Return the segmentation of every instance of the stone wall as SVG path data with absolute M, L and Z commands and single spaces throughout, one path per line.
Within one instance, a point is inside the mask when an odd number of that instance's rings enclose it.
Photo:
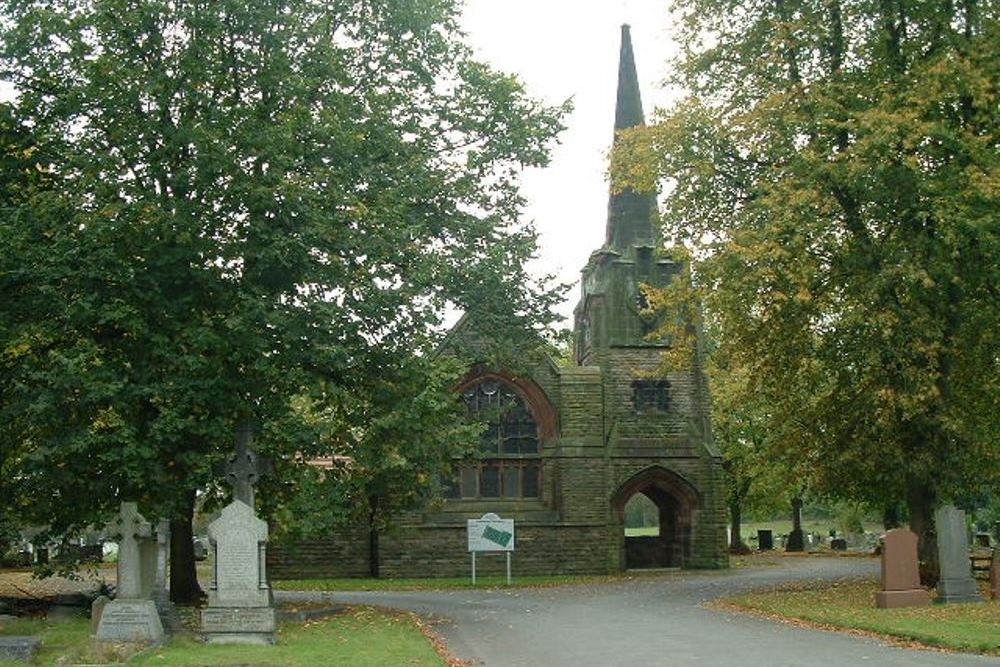
M 555 524 L 551 525 L 517 525 L 515 529 L 516 550 L 512 556 L 512 572 L 514 576 L 564 574 L 603 573 L 611 571 L 607 559 L 608 547 L 606 526 Z M 380 574 L 385 577 L 457 577 L 470 575 L 470 563 L 465 526 L 423 526 L 401 529 L 383 535 L 380 540 Z M 273 545 L 268 551 L 268 567 L 271 579 L 357 577 L 368 576 L 368 538 L 360 532 L 342 531 L 330 539 L 300 542 L 292 546 Z M 502 574 L 505 570 L 505 557 L 501 554 L 486 554 L 477 557 L 477 571 L 483 574 Z

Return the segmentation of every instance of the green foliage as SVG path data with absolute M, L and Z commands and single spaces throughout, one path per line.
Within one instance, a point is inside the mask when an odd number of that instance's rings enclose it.
M 482 426 L 468 421 L 464 407 L 456 398 L 451 388 L 463 367 L 455 358 L 411 358 L 396 366 L 382 368 L 380 375 L 347 391 L 329 384 L 313 396 L 300 398 L 296 405 L 318 436 L 315 442 L 295 460 L 284 461 L 275 480 L 265 481 L 263 496 L 275 499 L 276 536 L 290 539 L 321 535 L 331 526 L 347 524 L 374 526 L 379 531 L 390 528 L 402 512 L 425 506 L 441 497 L 441 481 L 449 474 L 453 460 L 465 454 L 477 442 Z M 306 462 L 304 456 L 322 457 L 331 467 L 319 469 Z M 279 494 L 265 493 L 277 484 L 289 487 Z
M 649 126 L 623 134 L 613 159 L 612 177 L 619 186 L 650 189 L 663 179 L 669 183 L 663 236 L 683 244 L 694 278 L 660 297 L 657 306 L 675 311 L 703 302 L 707 329 L 714 334 L 727 375 L 712 377 L 724 403 L 749 406 L 760 420 L 766 459 L 789 467 L 797 483 L 821 495 L 867 501 L 877 506 L 907 496 L 925 520 L 934 501 L 996 486 L 1000 482 L 998 317 L 1000 174 L 1000 117 L 996 72 L 1000 70 L 1000 28 L 996 3 L 930 3 L 902 0 L 878 4 L 853 0 L 738 3 L 721 0 L 677 0 L 686 51 L 678 63 L 677 81 L 690 93 Z
M 325 427 L 310 416 L 329 412 L 334 420 L 358 419 L 335 444 L 373 441 L 376 433 L 391 432 L 395 448 L 404 418 L 430 415 L 425 434 L 441 413 L 427 396 L 398 410 L 400 391 L 415 389 L 418 370 L 435 347 L 445 306 L 492 310 L 500 335 L 549 328 L 558 296 L 528 278 L 522 265 L 534 250 L 535 232 L 519 223 L 518 175 L 523 166 L 543 164 L 562 112 L 529 100 L 519 82 L 472 60 L 455 27 L 456 5 L 448 0 L 399 3 L 230 1 L 14 0 L 0 8 L 0 76 L 16 85 L 17 98 L 3 127 L 3 216 L 0 220 L 0 443 L 3 447 L 4 515 L 13 497 L 21 519 L 63 532 L 100 519 L 119 498 L 138 499 L 149 516 L 178 514 L 185 492 L 212 483 L 212 467 L 231 446 L 234 425 L 247 419 L 260 425 L 259 448 L 287 462 L 296 452 L 314 451 Z M 443 392 L 438 377 L 426 383 Z

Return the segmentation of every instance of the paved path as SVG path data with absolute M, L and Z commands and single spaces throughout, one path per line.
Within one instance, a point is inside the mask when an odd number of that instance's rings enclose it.
M 481 662 L 486 667 L 685 667 L 689 666 L 792 667 L 843 665 L 867 665 L 893 667 L 950 667 L 1000 665 L 998 658 L 895 648 L 868 638 L 801 628 L 751 616 L 704 608 L 700 603 L 743 590 L 787 581 L 877 573 L 878 561 L 872 559 L 840 558 L 783 559 L 778 567 L 738 569 L 720 573 L 676 573 L 612 583 L 536 589 L 347 593 L 278 593 L 279 600 L 332 599 L 343 602 L 372 604 L 411 610 L 440 623 L 437 627 L 456 656 Z

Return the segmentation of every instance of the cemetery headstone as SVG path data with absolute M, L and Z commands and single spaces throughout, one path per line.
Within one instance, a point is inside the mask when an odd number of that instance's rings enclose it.
M 237 433 L 236 453 L 227 467 L 227 475 L 234 486 L 234 499 L 207 528 L 214 553 L 214 569 L 207 608 L 203 609 L 201 619 L 202 631 L 210 643 L 270 644 L 274 642 L 276 618 L 265 570 L 265 546 L 268 536 L 268 524 L 255 516 L 253 506 L 253 484 L 261 473 L 256 453 L 250 448 L 252 432 L 242 426 Z
M 168 576 L 170 545 L 170 525 L 168 520 L 160 520 L 156 528 L 156 548 L 155 571 L 152 594 L 152 598 L 156 606 L 165 630 L 171 633 L 175 632 L 179 627 L 180 622 L 174 605 L 170 600 L 168 585 Z
M 830 541 L 831 550 L 838 551 L 847 551 L 847 540 L 844 538 L 832 538 Z
M 119 517 L 113 529 L 118 538 L 118 553 L 116 598 L 104 607 L 97 630 L 97 639 L 102 641 L 125 642 L 158 642 L 163 640 L 164 634 L 162 624 L 154 603 L 148 596 L 150 591 L 144 589 L 149 576 L 143 574 L 143 566 L 148 557 L 143 557 L 143 540 L 148 540 L 151 535 L 150 524 L 138 513 L 136 503 L 122 502 Z
M 917 606 L 927 606 L 930 602 L 930 596 L 920 585 L 917 547 L 918 539 L 916 534 L 906 529 L 892 529 L 886 533 L 881 556 L 881 589 L 875 595 L 877 608 L 893 608 Z
M 1000 600 L 1000 548 L 994 549 L 991 560 L 990 575 L 990 587 L 991 599 L 996 600 Z
M 773 548 L 773 534 L 772 530 L 760 529 L 757 531 L 758 541 L 758 546 L 761 551 L 772 550 Z
M 988 548 L 991 546 L 990 541 L 990 535 L 987 533 L 977 533 L 975 536 L 975 546 L 982 548 Z
M 940 577 L 937 588 L 939 601 L 945 603 L 977 602 L 982 600 L 972 576 L 965 513 L 951 504 L 938 508 L 934 515 L 940 566 Z
M 799 498 L 793 498 L 792 503 L 793 528 L 786 542 L 786 552 L 801 552 L 805 550 L 805 542 L 804 535 L 801 524 L 801 518 L 803 501 Z
M 31 663 L 34 656 L 41 642 L 38 637 L 28 636 L 0 636 L 0 661 L 20 662 Z

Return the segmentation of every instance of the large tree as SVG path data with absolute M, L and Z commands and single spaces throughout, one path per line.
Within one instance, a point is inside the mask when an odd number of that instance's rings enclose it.
M 728 358 L 751 378 L 745 390 L 771 406 L 769 429 L 804 436 L 769 440 L 787 455 L 808 460 L 807 480 L 815 491 L 886 506 L 905 498 L 911 527 L 920 534 L 926 581 L 935 577 L 936 553 L 931 515 L 936 504 L 1000 482 L 998 315 L 1000 175 L 999 32 L 997 3 L 900 0 L 772 0 L 755 4 L 722 0 L 677 0 L 686 54 L 679 60 L 677 81 L 690 93 L 648 127 L 625 137 L 612 170 L 621 184 L 647 189 L 669 180 L 664 235 L 690 247 L 695 291 L 719 326 Z
M 534 233 L 519 223 L 518 171 L 544 162 L 561 113 L 529 100 L 518 82 L 472 60 L 456 29 L 453 0 L 364 1 L 292 0 L 11 0 L 0 9 L 0 75 L 16 86 L 15 118 L 37 141 L 37 163 L 53 176 L 50 188 L 2 219 L 3 246 L 1 316 L 19 324 L 3 329 L 4 419 L 17 418 L 3 434 L 24 452 L 15 474 L 17 495 L 34 499 L 22 517 L 61 533 L 99 519 L 120 499 L 138 499 L 150 511 L 176 517 L 178 580 L 171 582 L 175 599 L 190 600 L 197 594 L 187 537 L 195 492 L 212 480 L 212 465 L 230 448 L 235 425 L 248 421 L 260 426 L 259 447 L 277 456 L 303 449 L 308 430 L 292 400 L 324 383 L 327 398 L 368 391 L 389 359 L 429 353 L 446 306 L 474 310 L 488 303 L 511 333 L 550 325 L 554 296 L 527 279 L 522 265 L 534 247 Z

